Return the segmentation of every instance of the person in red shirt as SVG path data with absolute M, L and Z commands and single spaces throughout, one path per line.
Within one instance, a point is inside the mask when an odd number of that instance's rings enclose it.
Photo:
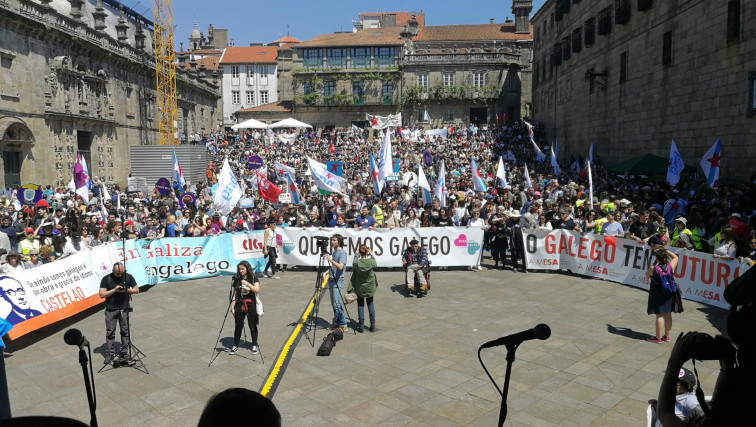
M 728 225 L 735 235 L 743 238 L 747 238 L 749 233 L 747 225 L 742 221 L 742 216 L 738 213 L 732 213 L 731 218 Z

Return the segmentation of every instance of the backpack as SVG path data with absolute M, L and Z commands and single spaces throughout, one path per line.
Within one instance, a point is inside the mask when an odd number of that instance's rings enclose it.
M 659 266 L 654 266 L 655 269 L 659 277 L 663 292 L 668 294 L 677 292 L 677 289 L 671 269 L 671 268 L 668 264 L 664 273 Z
M 317 352 L 317 356 L 329 356 L 336 342 L 343 339 L 343 333 L 339 328 L 330 333 L 324 338 L 322 343 Z

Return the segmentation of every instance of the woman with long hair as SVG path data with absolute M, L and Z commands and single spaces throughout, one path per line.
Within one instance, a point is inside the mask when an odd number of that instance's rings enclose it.
M 367 300 L 370 323 L 370 331 L 375 332 L 375 313 L 373 301 L 377 285 L 377 278 L 374 270 L 377 264 L 371 250 L 367 246 L 363 245 L 359 247 L 359 256 L 354 258 L 349 286 L 347 292 L 354 291 L 357 295 L 359 325 L 356 332 L 364 333 L 364 305 Z
M 720 233 L 721 238 L 718 244 L 714 249 L 712 257 L 727 260 L 731 260 L 735 258 L 737 253 L 737 246 L 734 231 L 730 228 L 725 226 Z
M 648 341 L 656 343 L 667 342 L 670 340 L 670 333 L 672 326 L 672 319 L 671 315 L 676 294 L 665 290 L 662 284 L 662 275 L 671 275 L 670 280 L 674 279 L 674 271 L 678 262 L 678 256 L 664 248 L 653 251 L 656 258 L 656 265 L 649 268 L 646 273 L 646 277 L 649 278 L 649 293 L 647 309 L 647 314 L 655 314 L 655 336 L 648 338 Z
M 244 324 L 245 317 L 248 322 L 252 344 L 252 354 L 258 354 L 258 330 L 257 326 L 259 319 L 256 310 L 256 296 L 260 291 L 260 284 L 254 273 L 254 270 L 248 261 L 241 261 L 237 267 L 237 274 L 233 277 L 232 294 L 230 309 L 234 317 L 235 323 L 233 346 L 228 353 L 234 355 L 237 351 Z
M 417 216 L 416 212 L 414 208 L 410 208 L 406 210 L 406 216 L 404 219 L 404 227 L 411 228 L 416 228 L 421 226 L 420 220 Z

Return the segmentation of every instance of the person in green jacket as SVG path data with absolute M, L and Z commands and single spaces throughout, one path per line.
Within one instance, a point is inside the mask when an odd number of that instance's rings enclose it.
M 359 256 L 354 258 L 349 286 L 347 292 L 353 291 L 357 294 L 359 326 L 357 328 L 357 332 L 364 333 L 364 309 L 365 301 L 367 300 L 370 322 L 370 331 L 375 332 L 375 313 L 373 301 L 377 285 L 377 278 L 374 270 L 377 265 L 371 250 L 367 246 L 363 245 L 358 249 Z

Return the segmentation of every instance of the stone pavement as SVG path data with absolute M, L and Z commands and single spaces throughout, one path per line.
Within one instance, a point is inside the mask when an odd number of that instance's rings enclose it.
M 286 426 L 337 425 L 435 425 L 496 425 L 501 399 L 477 360 L 477 348 L 486 341 L 546 323 L 553 329 L 550 340 L 524 342 L 518 350 L 510 384 L 508 426 L 645 425 L 647 400 L 656 396 L 672 344 L 654 344 L 643 341 L 653 329 L 653 317 L 646 315 L 647 292 L 626 286 L 568 275 L 491 270 L 484 264 L 483 271 L 433 271 L 430 296 L 419 299 L 404 296 L 402 272 L 379 272 L 380 285 L 375 299 L 378 331 L 354 335 L 350 332 L 337 344 L 330 357 L 320 357 L 303 335 L 273 397 Z M 265 314 L 260 325 L 260 344 L 265 363 L 245 349 L 235 357 L 223 352 L 208 366 L 227 306 L 230 276 L 155 286 L 134 297 L 133 342 L 145 353 L 148 375 L 126 367 L 95 374 L 99 423 L 104 426 L 194 426 L 208 397 L 231 386 L 259 390 L 275 359 L 314 290 L 315 273 L 308 270 L 282 273 L 282 280 L 261 279 Z M 64 327 L 78 327 L 93 345 L 95 370 L 101 366 L 104 337 L 104 313 L 100 309 L 45 334 L 33 334 L 34 342 L 5 356 L 13 415 L 57 415 L 89 420 L 84 386 L 76 348 L 63 343 Z M 674 317 L 673 337 L 681 331 L 697 330 L 714 334 L 724 330 L 726 311 L 686 301 L 686 312 Z M 481 357 L 499 386 L 503 383 L 506 363 L 504 347 L 483 350 Z M 704 391 L 711 394 L 718 371 L 718 363 L 704 362 L 698 365 Z M 229 315 L 218 348 L 230 345 L 234 321 Z M 319 311 L 325 325 L 332 313 L 327 296 Z M 357 304 L 347 306 L 353 318 L 357 317 Z M 318 346 L 326 331 L 317 330 Z

